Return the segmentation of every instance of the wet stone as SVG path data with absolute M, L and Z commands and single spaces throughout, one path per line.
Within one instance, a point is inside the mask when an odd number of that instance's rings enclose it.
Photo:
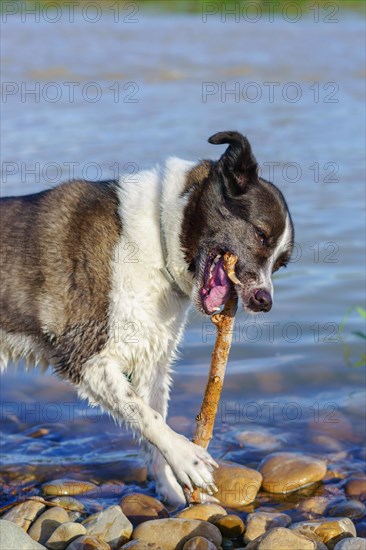
M 362 500 L 366 499 L 366 477 L 351 477 L 347 482 L 345 487 L 345 491 L 347 495 L 354 498 L 358 498 Z
M 325 518 L 321 519 L 311 520 L 295 523 L 291 527 L 291 529 L 301 534 L 310 538 L 314 538 L 313 535 L 315 535 L 316 540 L 319 540 L 328 545 L 332 541 L 341 540 L 337 537 L 356 537 L 356 530 L 352 521 L 348 518 Z
M 303 512 L 310 515 L 321 515 L 325 514 L 327 509 L 331 506 L 332 502 L 331 498 L 323 496 L 314 496 L 316 497 L 311 497 L 304 500 L 300 502 L 298 509 Z
M 148 495 L 137 493 L 131 493 L 122 498 L 119 504 L 124 514 L 135 526 L 145 521 L 156 519 L 160 519 L 169 517 L 169 514 L 164 505 L 159 500 Z
M 253 469 L 243 466 L 226 462 L 219 462 L 219 468 L 215 470 L 214 475 L 215 483 L 218 488 L 218 492 L 213 495 L 225 506 L 231 508 L 235 508 L 249 504 L 254 501 L 261 485 L 262 477 L 260 473 Z
M 40 502 L 35 499 L 27 500 L 15 506 L 3 515 L 1 519 L 10 521 L 16 524 L 20 527 L 27 532 L 31 524 L 40 513 L 45 509 L 45 505 L 41 502 Z
M 265 458 L 262 462 L 259 469 L 263 477 L 262 488 L 271 493 L 281 493 L 285 494 L 295 491 L 312 483 L 322 480 L 326 473 L 326 462 L 309 456 L 293 453 L 273 453 Z
M 363 538 L 356 537 L 354 538 L 347 538 L 342 540 L 335 545 L 334 550 L 366 550 L 366 540 Z
M 152 542 L 160 545 L 165 550 L 181 550 L 187 541 L 195 536 L 200 536 L 207 539 L 217 547 L 221 544 L 222 540 L 221 534 L 218 528 L 209 522 L 191 519 L 177 518 L 169 518 L 167 519 L 162 519 L 145 522 L 139 525 L 133 532 L 132 538 L 148 542 Z
M 78 537 L 86 534 L 86 530 L 84 526 L 79 523 L 70 522 L 66 522 L 58 526 L 45 543 L 48 549 L 53 550 L 64 550 L 74 539 Z
M 20 526 L 13 522 L 1 519 L 0 522 L 0 545 L 1 550 L 45 550 L 45 546 L 41 545 L 32 539 Z
M 137 540 L 132 540 L 121 547 L 124 550 L 163 550 L 161 546 L 157 544 L 143 541 L 136 539 Z
M 66 548 L 66 550 L 111 550 L 111 547 L 105 542 L 98 537 L 91 536 L 87 535 L 82 535 L 84 536 L 79 537 L 69 544 Z
M 98 487 L 93 483 L 86 481 L 60 479 L 49 482 L 42 484 L 42 490 L 45 495 L 52 496 L 67 496 L 80 495 L 87 494 L 98 489 Z
M 124 514 L 119 505 L 113 505 L 102 511 L 88 517 L 83 523 L 89 535 L 98 536 L 109 544 L 112 550 L 118 548 L 130 539 L 133 529 L 131 523 Z
M 311 540 L 300 534 L 279 526 L 278 528 L 271 529 L 249 543 L 245 548 L 245 550 L 302 550 L 318 550 L 326 548 L 323 544 L 320 548 L 315 541 Z
M 195 537 L 194 537 L 185 543 L 183 547 L 183 550 L 216 550 L 216 546 L 206 538 L 199 536 Z
M 222 516 L 226 516 L 227 514 L 226 510 L 221 506 L 217 504 L 197 504 L 182 510 L 175 515 L 176 518 L 180 518 L 195 519 L 204 521 L 213 522 Z
M 250 447 L 262 450 L 275 450 L 281 446 L 281 442 L 275 437 L 271 434 L 263 431 L 256 431 L 246 430 L 238 433 L 235 437 L 237 441 L 245 447 Z
M 68 512 L 71 511 L 75 511 L 82 512 L 85 508 L 83 504 L 78 500 L 72 497 L 68 496 L 61 496 L 59 497 L 55 497 L 49 500 L 51 501 L 49 502 L 53 502 L 59 506 L 65 508 Z
M 335 517 L 347 517 L 351 519 L 355 519 L 360 518 L 364 516 L 366 511 L 365 505 L 361 502 L 357 500 L 343 500 L 328 508 L 327 515 Z
M 67 513 L 63 508 L 59 507 L 52 507 L 43 512 L 36 520 L 31 526 L 28 532 L 31 538 L 44 545 L 55 529 L 61 524 L 69 521 L 69 517 Z
M 263 534 L 267 531 L 276 527 L 286 527 L 290 525 L 291 521 L 291 517 L 283 513 L 259 511 L 248 515 L 246 519 L 246 530 L 243 539 L 245 543 L 249 543 Z
M 243 534 L 245 528 L 244 523 L 240 517 L 233 514 L 229 514 L 215 521 L 214 523 L 219 529 L 222 535 L 227 538 L 231 539 L 236 538 Z

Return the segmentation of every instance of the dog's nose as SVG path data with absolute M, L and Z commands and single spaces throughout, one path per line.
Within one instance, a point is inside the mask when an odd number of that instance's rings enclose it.
M 270 293 L 264 289 L 260 289 L 254 292 L 254 301 L 259 310 L 267 312 L 271 310 L 272 304 L 272 299 Z

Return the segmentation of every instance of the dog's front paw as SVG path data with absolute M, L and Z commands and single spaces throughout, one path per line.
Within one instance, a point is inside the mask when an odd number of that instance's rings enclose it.
M 209 494 L 211 494 L 217 491 L 214 481 L 212 473 L 214 467 L 218 467 L 218 465 L 206 450 L 196 445 L 183 436 L 173 432 L 174 436 L 170 440 L 170 445 L 161 451 L 182 486 L 187 488 L 192 492 L 195 487 L 202 489 Z

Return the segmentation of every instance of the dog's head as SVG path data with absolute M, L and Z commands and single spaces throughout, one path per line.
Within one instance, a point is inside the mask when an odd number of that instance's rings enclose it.
M 285 199 L 279 189 L 271 183 L 258 176 L 258 166 L 247 138 L 235 131 L 218 132 L 207 140 L 213 144 L 230 144 L 218 162 L 204 161 L 190 174 L 190 183 L 186 191 L 188 198 L 185 210 L 181 242 L 189 267 L 195 278 L 195 302 L 199 310 L 210 315 L 219 309 L 227 302 L 232 292 L 237 292 L 245 310 L 251 312 L 266 312 L 271 309 L 273 296 L 272 274 L 288 263 L 293 248 L 294 232 L 292 221 Z M 223 267 L 223 254 L 229 251 L 238 257 L 235 272 L 240 284 L 233 284 L 228 278 Z

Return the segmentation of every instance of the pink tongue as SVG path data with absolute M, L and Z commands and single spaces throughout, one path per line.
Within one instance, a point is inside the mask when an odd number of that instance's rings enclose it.
M 222 265 L 222 261 L 220 261 L 215 268 L 212 279 L 210 282 L 210 291 L 209 295 L 205 297 L 205 303 L 208 310 L 212 311 L 216 308 L 218 308 L 225 304 L 229 297 L 230 291 L 230 284 L 227 277 Z

